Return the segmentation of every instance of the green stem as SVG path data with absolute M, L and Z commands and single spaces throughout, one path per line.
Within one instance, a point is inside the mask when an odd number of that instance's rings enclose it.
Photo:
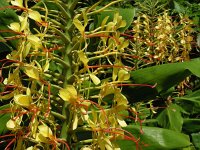
M 96 59 L 105 58 L 106 56 L 115 55 L 121 55 L 121 53 L 117 52 L 109 52 L 111 53 L 106 53 L 106 54 L 92 57 L 89 58 L 89 61 L 98 60 Z
M 55 33 L 59 35 L 62 39 L 64 43 L 71 43 L 71 40 L 67 37 L 66 36 L 63 32 L 51 26 L 52 27 L 48 27 L 51 29 L 55 31 Z
M 65 37 L 64 40 L 65 47 L 63 55 L 63 60 L 68 67 L 64 67 L 63 74 L 64 77 L 63 82 L 63 88 L 65 88 L 68 84 L 72 84 L 68 82 L 72 75 L 72 62 L 71 53 L 73 49 L 72 40 L 72 34 L 71 30 L 73 30 L 73 26 L 74 27 L 72 22 L 74 14 L 74 10 L 72 10 L 70 15 L 65 11 L 64 14 L 66 18 L 65 19 L 69 20 L 67 25 L 65 29 L 65 32 L 60 35 Z M 62 115 L 66 117 L 66 119 L 63 123 L 62 126 L 61 133 L 60 137 L 63 139 L 67 140 L 67 141 L 70 145 L 71 141 L 71 136 L 69 136 L 69 128 L 70 128 L 73 117 L 73 111 L 71 111 L 71 106 L 69 103 L 65 102 L 62 111 Z M 70 4 L 74 2 L 73 1 L 69 1 L 66 3 Z M 75 4 L 77 3 L 75 0 Z M 62 10 L 60 11 L 64 11 L 65 10 Z M 62 9 L 61 6 L 60 9 Z
M 90 15 L 99 14 L 97 13 L 101 12 L 106 9 L 106 8 L 119 2 L 122 2 L 124 0 L 119 0 L 111 2 L 110 3 L 103 7 L 95 11 L 89 13 L 86 15 Z
M 51 59 L 63 65 L 64 68 L 69 68 L 70 66 L 69 62 L 67 62 L 59 58 L 55 57 L 54 57 Z
M 66 117 L 61 114 L 57 113 L 58 112 L 51 111 L 51 114 L 57 118 L 61 119 L 62 120 L 66 120 Z

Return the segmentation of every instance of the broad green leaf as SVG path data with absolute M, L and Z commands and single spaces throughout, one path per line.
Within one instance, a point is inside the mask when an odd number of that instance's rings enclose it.
M 39 80 L 39 73 L 38 69 L 34 66 L 30 65 L 26 65 L 25 67 L 24 65 L 24 71 L 26 74 L 28 76 L 34 79 Z
M 200 112 L 200 90 L 196 90 L 198 91 L 193 92 L 190 94 L 185 96 L 179 97 L 175 97 L 176 102 L 179 103 L 180 106 L 186 111 L 191 114 L 199 114 Z
M 166 91 L 175 86 L 182 81 L 187 77 L 193 74 L 199 77 L 200 77 L 200 68 L 199 70 L 200 63 L 200 59 L 198 58 L 187 62 L 183 62 L 167 64 L 156 66 L 146 68 L 130 72 L 131 75 L 130 80 L 133 83 L 140 84 L 153 85 L 157 84 L 155 88 L 146 87 L 142 86 L 135 86 L 125 87 L 123 88 L 123 92 L 127 94 L 129 97 L 134 98 L 134 103 L 135 101 L 146 100 L 150 100 L 154 98 L 156 98 L 157 95 L 161 94 L 161 95 L 166 93 Z
M 101 81 L 97 76 L 92 73 L 89 74 L 91 79 L 95 85 L 97 85 L 101 83 Z
M 15 95 L 14 98 L 14 102 L 19 105 L 23 107 L 27 107 L 30 106 L 31 102 L 32 104 L 32 99 L 30 95 L 17 94 L 19 95 Z
M 7 6 L 11 6 L 10 5 L 7 0 L 0 0 L 0 8 L 3 8 L 1 9 L 0 10 L 0 30 L 6 30 L 10 29 L 8 27 L 11 23 L 15 22 L 19 22 L 19 18 L 17 14 L 16 15 L 16 10 L 10 8 L 6 8 Z M 15 50 L 18 44 L 18 40 L 10 40 L 9 43 L 9 47 L 12 48 L 12 46 Z M 0 37 L 8 37 L 15 36 L 16 34 L 5 32 L 1 33 L 0 32 Z M 2 47 L 1 51 L 3 51 L 2 44 L 3 43 L 0 43 L 1 49 Z M 4 43 L 3 46 L 8 45 Z
M 190 146 L 191 143 L 190 142 L 189 136 L 186 135 L 179 132 L 174 131 L 167 129 L 160 128 L 154 127 L 150 127 L 142 126 L 143 134 L 140 133 L 140 126 L 134 125 L 127 125 L 129 126 L 122 128 L 124 129 L 132 134 L 137 140 L 139 137 L 139 143 L 142 149 L 145 150 L 170 150 L 182 148 L 189 146 Z M 122 150 L 129 150 L 130 148 L 133 150 L 137 149 L 136 148 L 136 146 L 135 142 L 128 140 L 117 140 L 117 142 Z
M 162 111 L 157 118 L 158 122 L 159 125 L 165 128 L 173 130 L 179 132 L 181 132 L 182 128 L 183 121 L 183 117 L 181 115 L 182 108 L 179 106 L 175 104 L 170 104 L 167 108 Z
M 192 139 L 192 143 L 193 143 L 196 149 L 200 149 L 200 133 L 195 133 L 191 134 Z
M 0 40 L 4 42 L 0 42 L 1 52 L 0 53 L 3 54 L 3 53 L 7 52 L 11 52 L 13 49 L 10 44 L 7 44 L 5 39 L 0 35 Z M 1 58 L 5 57 L 2 55 Z
M 65 101 L 70 101 L 68 102 L 73 103 L 77 101 L 77 92 L 74 86 L 72 85 L 68 85 L 63 89 L 59 90 L 59 96 Z
M 181 130 L 185 131 L 183 132 L 189 134 L 193 133 L 198 132 L 200 131 L 200 119 L 196 118 L 185 118 L 183 124 L 183 129 Z
M 175 11 L 179 12 L 177 13 L 183 13 L 181 14 L 185 13 L 186 8 L 185 8 L 180 4 L 174 0 L 173 3 L 174 3 Z
M 6 110 L 10 108 L 10 104 L 5 104 L 7 105 L 0 106 L 0 111 L 2 111 L 0 114 L 0 123 L 1 121 L 0 130 L 0 135 L 2 135 L 6 133 L 7 131 L 8 133 L 8 130 L 6 126 L 6 123 L 10 120 L 11 116 L 11 114 L 8 110 L 8 113 Z

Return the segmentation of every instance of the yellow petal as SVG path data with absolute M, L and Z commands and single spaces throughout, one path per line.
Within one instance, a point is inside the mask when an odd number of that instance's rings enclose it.
M 84 32 L 85 28 L 80 21 L 76 18 L 73 20 L 73 22 L 76 27 L 81 33 L 82 35 Z
M 15 1 L 11 1 L 11 4 L 15 6 L 23 7 L 23 0 L 13 0 Z
M 73 119 L 73 123 L 72 130 L 75 130 L 77 128 L 78 124 L 78 117 L 76 112 Z
M 51 138 L 53 134 L 50 128 L 46 125 L 40 125 L 39 127 L 38 125 L 39 132 L 42 136 Z
M 50 66 L 48 59 L 43 67 L 43 71 L 45 72 L 48 71 L 49 67 L 49 64 Z
M 72 85 L 67 85 L 66 88 L 59 90 L 59 96 L 65 101 L 70 101 L 68 102 L 72 103 L 77 101 L 77 92 L 74 86 Z
M 29 95 L 17 94 L 19 95 L 15 95 L 14 98 L 15 103 L 21 106 L 26 107 L 30 106 L 31 102 L 32 104 L 32 99 L 30 95 Z
M 41 41 L 37 36 L 33 35 L 29 35 L 28 34 L 27 39 L 34 47 L 38 47 L 38 48 L 42 47 L 42 42 Z
M 20 24 L 16 22 L 11 23 L 8 27 L 10 29 L 16 32 L 20 32 Z
M 100 83 L 101 81 L 100 80 L 97 76 L 91 73 L 90 76 L 90 77 L 95 85 L 101 84 Z
M 34 150 L 34 148 L 35 147 L 31 146 L 27 148 L 25 149 L 27 150 Z
M 17 122 L 11 119 L 7 122 L 6 126 L 9 130 L 13 130 L 17 129 L 18 126 L 20 126 L 16 123 Z
M 35 140 L 38 142 L 48 143 L 48 139 L 41 134 L 42 133 L 37 133 L 36 136 Z
M 83 63 L 86 67 L 87 65 L 87 64 L 89 61 L 87 57 L 84 52 L 85 51 L 79 51 L 78 54 L 79 58 Z
M 117 77 L 117 74 L 119 70 L 119 68 L 115 67 L 114 66 L 112 76 L 112 80 L 115 81 Z
M 28 24 L 28 19 L 27 21 L 28 17 L 25 17 L 19 16 L 19 19 L 21 23 L 21 26 L 20 31 L 22 31 L 26 28 Z
M 94 150 L 89 147 L 84 147 L 79 150 Z
M 38 69 L 34 66 L 30 65 L 26 65 L 24 68 L 24 73 L 25 71 L 26 75 L 34 79 L 39 80 L 39 73 Z
M 23 55 L 24 59 L 29 53 L 31 48 L 31 43 L 29 42 L 27 42 L 23 51 Z
M 38 22 L 42 22 L 41 16 L 39 12 L 38 11 L 30 10 L 28 12 L 29 18 L 30 18 Z
M 117 119 L 118 122 L 121 127 L 126 127 L 127 125 L 127 124 L 123 119 L 122 117 L 118 116 Z
M 130 78 L 130 74 L 128 73 L 129 72 L 123 69 L 121 69 L 118 73 L 118 81 L 122 81 L 127 80 Z
M 106 150 L 113 150 L 113 147 L 111 142 L 108 138 L 104 138 L 105 144 L 105 146 Z
M 20 128 L 20 124 L 22 120 L 22 117 L 24 116 L 22 116 L 16 119 L 15 120 L 11 119 L 7 122 L 6 126 L 9 130 L 13 130 L 14 131 Z

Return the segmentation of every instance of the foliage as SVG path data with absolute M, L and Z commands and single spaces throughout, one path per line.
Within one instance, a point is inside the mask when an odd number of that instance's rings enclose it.
M 199 93 L 198 86 L 193 86 L 194 91 L 184 88 L 186 95 L 179 98 L 177 86 L 185 79 L 191 75 L 196 76 L 194 83 L 200 75 L 198 68 L 200 62 L 198 58 L 190 61 L 189 55 L 192 49 L 191 43 L 196 39 L 192 37 L 193 29 L 193 24 L 191 20 L 182 14 L 177 14 L 177 20 L 170 17 L 170 10 L 165 9 L 167 5 L 165 1 L 147 1 L 138 6 L 131 2 L 126 4 L 124 0 L 119 0 L 103 2 L 103 0 L 97 1 L 88 0 L 83 2 L 78 0 L 43 0 L 39 1 L 19 0 L 11 0 L 10 2 L 0 1 L 0 19 L 2 23 L 0 27 L 2 50 L 9 52 L 1 62 L 1 94 L 0 121 L 4 122 L 0 128 L 0 142 L 4 149 L 79 149 L 84 150 L 99 149 L 103 150 L 122 149 L 170 149 L 199 148 L 199 142 L 194 138 L 199 137 L 200 128 L 196 125 L 199 121 Z M 139 13 L 135 7 L 142 8 Z M 164 3 L 159 7 L 158 5 Z

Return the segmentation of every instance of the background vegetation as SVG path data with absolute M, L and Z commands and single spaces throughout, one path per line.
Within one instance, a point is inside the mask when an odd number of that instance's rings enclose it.
M 89 0 L 82 1 L 74 0 L 0 0 L 0 7 L 0 76 L 0 148 L 4 149 L 27 150 L 47 149 L 102 150 L 125 150 L 132 149 L 157 150 L 161 149 L 172 150 L 200 150 L 200 120 L 199 116 L 200 110 L 200 61 L 199 57 L 200 43 L 200 5 L 199 1 L 183 0 L 138 0 L 134 1 L 122 0 L 97 1 Z

